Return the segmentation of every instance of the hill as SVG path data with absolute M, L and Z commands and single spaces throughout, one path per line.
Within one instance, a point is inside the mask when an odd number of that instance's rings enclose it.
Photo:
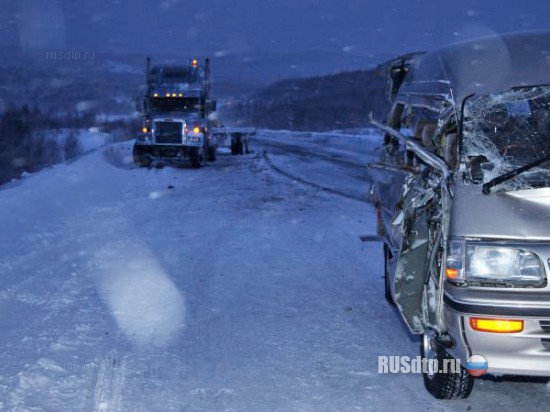
M 369 112 L 378 118 L 385 116 L 390 106 L 386 98 L 386 77 L 382 70 L 362 70 L 309 78 L 285 80 L 277 82 L 246 99 L 234 102 L 228 102 L 223 109 L 223 117 L 237 124 L 248 124 L 257 127 L 273 129 L 306 130 L 314 131 L 361 127 L 367 126 L 369 122 Z

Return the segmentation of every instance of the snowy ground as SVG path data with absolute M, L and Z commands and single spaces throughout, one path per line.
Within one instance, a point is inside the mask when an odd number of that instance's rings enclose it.
M 545 384 L 480 381 L 468 401 L 438 402 L 425 393 L 420 375 L 378 375 L 377 355 L 417 355 L 418 343 L 407 333 L 396 312 L 383 301 L 380 245 L 360 243 L 358 235 L 374 233 L 373 208 L 360 200 L 367 186 L 362 165 L 375 154 L 376 144 L 371 137 L 275 132 L 260 132 L 253 142 L 254 154 L 246 156 L 220 155 L 216 163 L 199 171 L 180 166 L 149 170 L 132 168 L 129 160 L 131 144 L 124 143 L 97 150 L 70 164 L 59 165 L 24 180 L 21 184 L 0 191 L 0 238 L 3 252 L 0 258 L 0 411 L 260 411 L 485 410 L 497 404 L 507 409 L 545 410 L 549 391 Z

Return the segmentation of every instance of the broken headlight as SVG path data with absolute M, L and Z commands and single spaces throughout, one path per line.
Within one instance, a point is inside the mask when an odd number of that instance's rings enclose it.
M 546 283 L 545 269 L 539 257 L 531 251 L 518 247 L 453 239 L 449 241 L 446 263 L 446 278 L 454 283 L 471 284 L 486 286 L 524 287 L 543 287 Z

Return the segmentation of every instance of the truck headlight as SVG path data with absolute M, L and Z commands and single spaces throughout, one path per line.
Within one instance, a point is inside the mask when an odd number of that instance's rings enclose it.
M 524 286 L 537 287 L 545 286 L 546 282 L 545 270 L 539 257 L 534 253 L 521 247 L 503 246 L 478 242 L 467 242 L 459 240 L 450 240 L 448 249 L 446 270 L 447 278 L 457 283 L 465 283 L 478 284 L 486 286 L 497 286 L 520 287 Z

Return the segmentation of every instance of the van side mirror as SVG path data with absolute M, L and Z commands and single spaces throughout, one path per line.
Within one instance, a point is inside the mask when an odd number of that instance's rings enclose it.
M 481 163 L 480 167 L 483 172 L 489 172 L 493 170 L 494 170 L 495 166 L 494 163 L 490 162 L 483 162 L 485 163 Z
M 490 162 L 485 156 L 482 155 L 471 158 L 470 163 L 470 174 L 472 179 L 475 183 L 479 183 L 483 181 L 484 174 L 493 170 L 495 166 L 494 163 Z

